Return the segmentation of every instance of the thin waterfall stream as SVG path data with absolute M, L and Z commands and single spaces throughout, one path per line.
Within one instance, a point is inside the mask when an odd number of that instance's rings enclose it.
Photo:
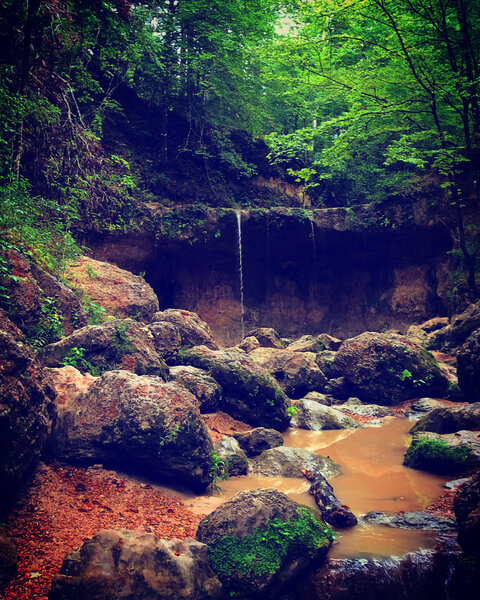
M 238 252 L 239 260 L 239 271 L 240 293 L 240 301 L 241 311 L 240 315 L 241 319 L 241 339 L 243 339 L 245 331 L 244 330 L 244 295 L 243 272 L 242 242 L 241 214 L 241 211 L 236 211 L 237 223 Z

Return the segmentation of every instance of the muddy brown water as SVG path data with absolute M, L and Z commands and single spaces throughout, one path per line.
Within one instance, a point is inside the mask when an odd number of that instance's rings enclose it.
M 400 419 L 391 419 L 380 427 L 366 427 L 357 430 L 325 431 L 316 432 L 290 428 L 284 435 L 284 446 L 304 448 L 334 459 L 340 467 L 341 474 L 330 481 L 339 500 L 350 507 L 357 516 L 372 510 L 390 512 L 423 510 L 445 490 L 441 488 L 447 478 L 408 468 L 402 465 L 404 453 L 410 438 L 408 431 L 414 422 Z M 337 542 L 328 555 L 336 558 L 397 556 L 406 552 L 431 547 L 435 544 L 436 536 L 428 532 L 395 529 L 373 524 L 362 524 L 337 533 Z M 307 492 L 310 484 L 306 479 L 242 476 L 219 482 L 220 491 L 211 496 L 194 496 L 182 494 L 187 506 L 195 512 L 207 514 L 242 490 L 275 487 L 300 503 L 315 507 L 313 497 Z

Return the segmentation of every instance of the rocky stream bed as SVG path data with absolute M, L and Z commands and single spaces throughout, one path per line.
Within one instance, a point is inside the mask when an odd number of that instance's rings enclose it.
M 479 308 L 475 304 L 453 319 L 435 318 L 404 331 L 366 332 L 343 341 L 321 332 L 289 341 L 270 328 L 253 328 L 235 347 L 221 348 L 206 323 L 193 312 L 177 309 L 159 310 L 158 299 L 142 278 L 85 257 L 72 269 L 79 287 L 88 264 L 97 277 L 88 277 L 88 295 L 105 307 L 105 322 L 87 326 L 73 294 L 44 272 L 43 284 L 58 301 L 58 317 L 68 335 L 33 354 L 22 331 L 27 317 L 34 320 L 43 293 L 25 258 L 13 256 L 23 277 L 11 282 L 11 296 L 19 299 L 17 312 L 0 314 L 1 388 L 1 508 L 5 524 L 1 535 L 2 595 L 6 600 L 76 600 L 198 598 L 365 599 L 374 597 L 404 600 L 473 598 L 479 582 L 480 420 L 478 352 Z M 276 483 L 301 486 L 294 499 L 275 489 Z M 370 544 L 354 535 L 360 532 L 381 532 Z M 252 481 L 264 481 L 259 489 L 250 489 Z M 224 495 L 215 494 L 214 487 L 224 485 Z M 447 490 L 441 484 L 460 479 Z M 382 545 L 381 536 L 397 540 Z

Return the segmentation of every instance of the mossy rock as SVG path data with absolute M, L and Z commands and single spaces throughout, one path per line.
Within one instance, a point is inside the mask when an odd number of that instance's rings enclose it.
M 168 375 L 168 368 L 166 364 L 156 351 L 152 334 L 147 327 L 131 319 L 113 319 L 101 325 L 91 325 L 77 330 L 71 335 L 44 347 L 38 356 L 45 367 L 59 367 L 69 364 L 84 372 L 89 371 L 94 375 L 100 375 L 106 371 L 118 369 L 128 370 L 138 375 L 153 375 L 166 379 Z
M 393 405 L 407 399 L 422 396 L 445 397 L 449 390 L 449 380 L 441 370 L 434 356 L 402 336 L 394 333 L 382 333 L 366 332 L 343 342 L 334 359 L 333 365 L 346 379 L 355 395 L 365 402 L 386 405 Z
M 404 458 L 404 465 L 412 468 L 425 470 L 438 473 L 453 474 L 465 472 L 471 468 L 480 464 L 480 444 L 472 432 L 462 431 L 460 435 L 454 434 L 441 435 L 433 433 L 421 433 L 415 434 Z
M 197 533 L 197 539 L 208 545 L 209 563 L 223 584 L 225 591 L 236 598 L 272 598 L 291 577 L 308 568 L 325 556 L 333 541 L 333 533 L 312 509 L 298 504 L 284 494 L 273 489 L 261 489 L 238 494 L 201 521 Z
M 288 426 L 290 420 L 287 411 L 288 403 L 284 393 L 269 374 L 255 363 L 244 351 L 238 349 L 220 350 L 212 350 L 204 346 L 196 346 L 182 353 L 182 362 L 207 371 L 223 388 L 223 397 L 220 403 L 220 408 L 235 418 L 243 420 L 251 425 L 267 427 L 282 431 Z

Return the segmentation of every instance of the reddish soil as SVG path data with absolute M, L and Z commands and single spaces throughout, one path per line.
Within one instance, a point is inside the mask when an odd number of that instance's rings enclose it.
M 225 413 L 218 411 L 219 412 L 208 414 L 203 414 L 202 417 L 208 428 L 213 442 L 216 442 L 224 436 L 231 436 L 232 433 L 250 430 L 253 427 L 237 420 Z
M 195 537 L 197 526 L 202 517 L 189 511 L 179 499 L 166 496 L 150 486 L 119 477 L 115 472 L 92 468 L 84 469 L 58 463 L 40 465 L 31 488 L 27 491 L 7 521 L 7 532 L 15 544 L 19 555 L 19 573 L 3 593 L 4 600 L 46 600 L 53 576 L 58 573 L 65 556 L 101 529 L 135 529 L 141 527 L 163 539 Z
M 455 519 L 454 508 L 454 501 L 456 490 L 450 490 L 442 495 L 433 502 L 427 507 L 426 511 L 437 516 L 441 517 L 445 517 Z

